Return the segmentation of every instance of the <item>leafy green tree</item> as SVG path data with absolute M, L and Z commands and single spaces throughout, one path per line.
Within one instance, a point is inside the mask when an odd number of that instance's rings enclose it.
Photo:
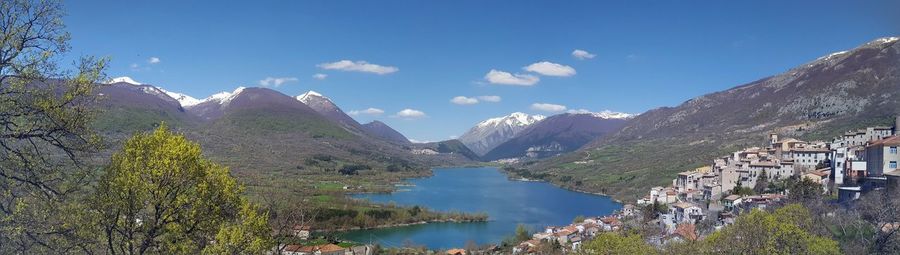
M 788 199 L 794 201 L 802 202 L 820 200 L 823 196 L 823 190 L 822 185 L 811 180 L 807 178 L 800 178 L 800 180 L 794 181 L 789 183 L 788 190 L 789 188 Z
M 630 234 L 622 234 L 614 232 L 605 232 L 598 235 L 593 239 L 583 244 L 578 254 L 603 254 L 610 255 L 621 254 L 625 255 L 638 254 L 656 254 L 659 252 L 643 240 L 640 235 Z
M 828 238 L 810 233 L 812 223 L 809 211 L 800 205 L 792 204 L 779 209 L 772 213 L 759 210 L 755 210 L 738 218 L 734 224 L 710 235 L 703 242 L 702 246 L 705 254 L 719 253 L 728 254 L 840 254 L 838 243 Z
M 269 245 L 267 215 L 258 213 L 257 209 L 240 196 L 243 188 L 229 174 L 228 169 L 204 158 L 199 145 L 189 141 L 183 136 L 172 132 L 163 124 L 151 133 L 138 134 L 126 141 L 122 150 L 114 155 L 98 187 L 94 204 L 100 214 L 99 225 L 107 252 L 115 254 L 140 254 L 151 253 L 174 254 L 197 254 L 211 243 L 216 243 L 208 251 L 213 253 L 243 249 L 257 251 Z
M 58 1 L 0 0 L 0 126 L 0 209 L 0 254 L 21 253 L 56 253 L 82 250 L 89 241 L 80 235 L 91 233 L 77 229 L 78 221 L 87 216 L 82 204 L 72 202 L 80 189 L 86 186 L 89 170 L 83 163 L 83 155 L 95 151 L 99 144 L 98 139 L 89 129 L 92 118 L 92 106 L 95 101 L 94 90 L 98 81 L 102 80 L 106 61 L 88 57 L 83 58 L 73 66 L 61 66 L 56 63 L 69 49 L 69 36 L 62 21 L 63 13 L 62 6 Z
M 268 213 L 261 213 L 259 209 L 251 203 L 244 201 L 239 218 L 237 222 L 228 223 L 219 229 L 214 242 L 203 250 L 203 254 L 263 254 L 273 247 L 274 243 L 269 237 L 271 229 L 267 222 L 268 218 Z

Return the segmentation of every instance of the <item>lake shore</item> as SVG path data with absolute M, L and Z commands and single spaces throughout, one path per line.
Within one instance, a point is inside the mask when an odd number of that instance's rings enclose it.
M 567 224 L 577 215 L 605 215 L 621 208 L 621 203 L 603 195 L 559 186 L 545 181 L 531 178 L 517 178 L 495 167 L 477 168 L 435 168 L 431 177 L 406 179 L 403 183 L 394 187 L 393 192 L 360 193 L 351 196 L 355 199 L 364 199 L 378 204 L 394 206 L 424 206 L 437 213 L 483 211 L 491 216 L 484 224 L 438 224 L 442 223 L 464 223 L 481 221 L 461 221 L 453 220 L 423 221 L 382 225 L 365 228 L 344 228 L 341 237 L 350 240 L 369 240 L 373 237 L 390 245 L 400 245 L 407 240 L 434 249 L 461 247 L 471 240 L 480 243 L 498 243 L 513 232 L 518 224 L 525 224 L 531 228 L 538 229 L 548 226 Z M 402 192 L 396 190 L 405 188 L 411 190 Z M 409 226 L 419 226 L 412 228 L 403 228 Z
M 486 222 L 490 221 L 487 219 L 465 220 L 448 219 L 450 220 L 433 220 L 413 222 L 409 223 L 387 224 L 370 227 L 357 227 L 336 229 L 329 231 L 336 232 L 343 232 L 365 230 L 370 230 L 392 228 L 397 228 L 436 223 L 467 223 Z M 325 231 L 318 230 L 314 232 L 323 232 Z

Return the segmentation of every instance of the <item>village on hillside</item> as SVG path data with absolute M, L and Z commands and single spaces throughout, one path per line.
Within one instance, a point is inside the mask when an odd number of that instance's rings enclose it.
M 816 183 L 822 187 L 822 194 L 835 198 L 840 203 L 847 203 L 859 199 L 862 194 L 881 189 L 896 190 L 900 181 L 900 173 L 898 169 L 900 136 L 895 136 L 900 126 L 900 117 L 896 117 L 894 127 L 877 126 L 848 132 L 829 141 L 804 141 L 792 138 L 782 138 L 774 133 L 768 134 L 768 145 L 764 147 L 751 147 L 714 159 L 706 166 L 679 173 L 670 186 L 651 188 L 646 196 L 637 200 L 635 204 L 626 204 L 623 209 L 607 216 L 588 218 L 563 227 L 547 227 L 513 249 L 513 254 L 541 254 L 550 245 L 563 252 L 577 251 L 582 244 L 605 231 L 615 231 L 642 221 L 656 228 L 648 239 L 650 244 L 660 247 L 669 243 L 701 239 L 706 232 L 699 228 L 710 228 L 712 232 L 734 223 L 737 216 L 756 208 L 761 209 L 779 204 L 791 191 L 783 187 L 777 187 L 780 181 L 790 180 L 801 180 Z M 636 219 L 650 216 L 654 219 Z

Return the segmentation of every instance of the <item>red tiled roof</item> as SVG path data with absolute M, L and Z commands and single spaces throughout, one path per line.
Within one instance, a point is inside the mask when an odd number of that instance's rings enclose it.
M 693 224 L 681 224 L 676 227 L 674 234 L 679 235 L 688 240 L 697 240 L 698 238 L 696 231 L 695 225 Z
M 309 253 L 317 251 L 328 252 L 332 252 L 345 250 L 345 248 L 332 244 L 327 244 L 323 245 L 306 246 L 296 245 L 288 245 L 282 250 L 292 252 L 305 252 Z
M 874 141 L 870 143 L 871 144 L 867 147 L 882 145 L 892 145 L 897 146 L 895 145 L 900 145 L 900 136 L 890 136 L 883 139 Z
M 447 251 L 447 254 L 450 255 L 465 255 L 466 253 L 467 252 L 463 249 L 458 249 L 459 248 L 455 249 L 451 249 Z

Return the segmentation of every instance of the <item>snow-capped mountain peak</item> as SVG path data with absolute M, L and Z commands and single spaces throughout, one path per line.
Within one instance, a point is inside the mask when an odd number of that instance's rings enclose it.
M 305 104 L 309 104 L 309 101 L 311 97 L 317 97 L 325 99 L 329 99 L 328 98 L 317 92 L 311 90 L 307 92 L 296 97 L 296 99 L 304 103 Z
M 486 153 L 498 145 L 511 139 L 519 132 L 534 124 L 546 118 L 542 115 L 529 115 L 525 113 L 515 112 L 509 115 L 500 117 L 492 118 L 482 121 L 462 135 L 458 139 L 473 151 L 480 155 Z
M 546 118 L 542 115 L 529 115 L 525 113 L 519 112 L 515 112 L 510 115 L 488 119 L 477 124 L 477 127 L 483 128 L 486 127 L 499 126 L 497 125 L 503 124 L 507 126 L 527 126 L 535 123 Z
M 245 87 L 238 87 L 238 88 L 233 91 L 234 92 L 229 92 L 225 91 L 214 94 L 207 98 L 202 101 L 216 101 L 220 103 L 220 104 L 224 104 L 229 102 L 233 99 L 245 89 Z
M 875 40 L 876 43 L 890 43 L 895 41 L 900 40 L 900 37 L 883 37 L 885 38 L 880 38 Z
M 582 109 L 577 110 L 572 110 L 567 113 L 574 114 L 589 114 L 596 118 L 609 119 L 627 119 L 632 118 L 637 115 L 628 113 L 609 111 L 611 110 L 605 110 L 598 112 L 593 112 Z
M 123 77 L 118 77 L 110 79 L 107 83 L 107 84 L 122 83 L 122 82 L 134 85 L 143 85 L 143 84 L 136 81 L 131 78 L 126 76 L 121 76 Z
M 187 107 L 191 106 L 196 105 L 203 102 L 203 101 L 182 93 L 174 92 L 169 91 L 162 88 L 157 87 L 157 90 L 158 89 L 179 102 L 179 104 L 183 107 Z

